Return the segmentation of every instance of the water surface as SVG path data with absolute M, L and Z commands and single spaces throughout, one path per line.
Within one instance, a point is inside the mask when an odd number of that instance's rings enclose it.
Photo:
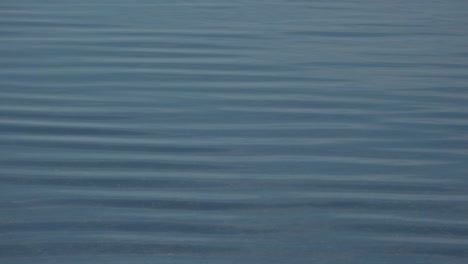
M 460 0 L 436 1 L 303 1 L 297 0 L 243 1 L 208 0 L 198 1 L 102 0 L 62 1 L 3 0 L 0 4 L 0 261 L 7 264 L 52 263 L 219 263 L 412 263 L 466 263 L 468 252 L 467 174 L 468 82 L 468 2 Z

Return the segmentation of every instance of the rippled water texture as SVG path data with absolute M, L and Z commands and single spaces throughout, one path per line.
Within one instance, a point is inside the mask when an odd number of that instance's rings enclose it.
M 324 264 L 360 263 L 465 264 L 468 258 L 468 134 L 468 1 L 464 0 L 350 1 L 261 0 L 217 1 L 98 0 L 62 1 L 2 0 L 0 4 L 0 258 L 1 264 L 78 263 L 120 264 L 124 263 L 219 264 L 315 263 Z

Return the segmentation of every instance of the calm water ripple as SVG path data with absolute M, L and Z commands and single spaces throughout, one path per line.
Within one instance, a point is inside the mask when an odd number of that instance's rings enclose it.
M 461 0 L 433 1 L 307 1 L 303 0 L 239 1 L 204 1 L 104 0 L 60 1 L 5 0 L 0 5 L 0 263 L 13 264 L 58 263 L 204 263 L 360 263 L 463 264 L 468 260 L 468 136 L 468 51 L 468 2 Z

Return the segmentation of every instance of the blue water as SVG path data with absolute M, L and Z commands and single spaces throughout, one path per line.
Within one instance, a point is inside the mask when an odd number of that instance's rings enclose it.
M 0 6 L 0 264 L 94 263 L 107 264 L 131 263 L 212 264 L 318 263 L 323 264 L 360 263 L 463 264 L 468 262 L 468 38 L 467 0 L 346 1 L 260 0 L 217 1 L 103 0 L 60 1 L 56 0 L 2 0 Z

